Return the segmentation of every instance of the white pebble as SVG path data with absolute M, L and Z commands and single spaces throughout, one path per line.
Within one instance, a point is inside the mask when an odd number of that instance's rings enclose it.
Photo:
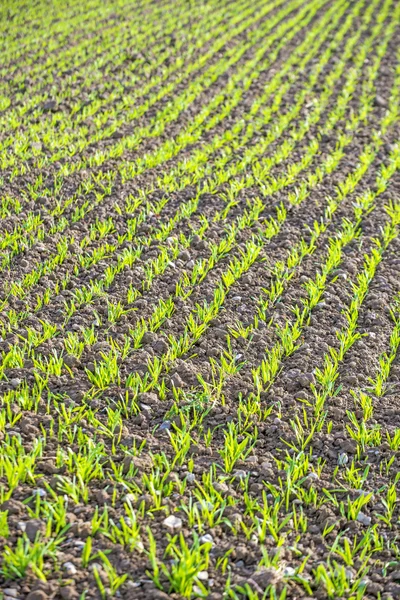
M 166 528 L 173 530 L 178 530 L 182 528 L 182 519 L 173 515 L 170 515 L 170 516 L 165 519 L 164 519 L 163 523 Z
M 200 543 L 204 544 L 207 543 L 213 543 L 213 536 L 210 534 L 204 534 L 204 535 L 200 537 Z
M 77 571 L 77 569 L 75 565 L 71 562 L 67 562 L 63 564 L 63 567 L 67 574 L 71 576 L 76 575 Z
M 371 518 L 361 511 L 360 511 L 357 516 L 357 521 L 368 527 L 371 523 Z

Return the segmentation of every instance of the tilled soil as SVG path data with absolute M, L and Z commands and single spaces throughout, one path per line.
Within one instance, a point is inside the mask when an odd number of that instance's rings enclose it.
M 325 0 L 256 2 L 89 2 L 86 6 L 73 2 L 6 3 L 0 10 L 1 45 L 0 142 L 1 149 L 0 290 L 0 590 L 3 600 L 118 598 L 137 600 L 170 598 L 247 599 L 395 599 L 400 597 L 400 516 L 398 499 L 400 442 L 400 227 L 399 4 L 391 0 L 360 1 Z

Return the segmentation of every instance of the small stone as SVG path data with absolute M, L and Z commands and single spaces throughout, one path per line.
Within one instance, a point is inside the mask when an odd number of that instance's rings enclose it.
M 197 574 L 197 578 L 202 581 L 207 581 L 209 577 L 209 575 L 207 571 L 201 571 Z
M 14 598 L 18 598 L 18 592 L 16 589 L 12 588 L 5 588 L 3 591 L 4 595 Z
M 360 511 L 357 516 L 357 521 L 364 525 L 368 527 L 371 523 L 372 519 L 364 513 L 361 511 Z
M 214 504 L 211 502 L 204 500 L 200 501 L 196 501 L 195 505 L 199 510 L 205 509 L 204 508 L 209 511 L 212 511 L 214 508 Z
M 18 388 L 21 383 L 21 379 L 17 378 L 12 378 L 10 381 L 11 386 L 14 388 Z
M 167 420 L 160 425 L 159 430 L 159 431 L 170 430 L 171 428 L 171 421 Z
M 203 534 L 199 539 L 200 543 L 203 544 L 212 544 L 213 542 L 213 536 L 210 534 Z
M 357 492 L 358 496 L 363 496 L 365 497 L 370 495 L 370 492 L 369 492 L 365 490 L 360 489 L 356 489 L 355 492 L 356 494 Z M 370 498 L 373 502 L 375 498 L 374 495 L 371 495 Z
M 347 280 L 348 276 L 348 274 L 342 270 L 338 270 L 336 273 L 336 275 L 337 277 L 342 279 Z
M 241 514 L 239 513 L 232 513 L 234 514 L 230 515 L 230 520 L 232 524 L 236 527 L 243 521 L 243 518 Z
M 138 399 L 140 403 L 147 405 L 151 405 L 158 404 L 159 402 L 159 398 L 157 394 L 153 392 L 143 392 L 138 395 Z
M 261 469 L 263 470 L 272 469 L 273 465 L 272 464 L 270 461 L 263 461 L 260 466 Z
M 125 495 L 123 500 L 129 504 L 130 504 L 133 506 L 136 501 L 136 497 L 133 493 L 129 493 Z
M 46 528 L 45 524 L 41 520 L 37 519 L 30 519 L 25 524 L 25 532 L 28 538 L 32 542 L 34 542 L 39 534 L 44 535 Z
M 247 474 L 247 472 L 243 470 L 237 469 L 239 470 L 234 471 L 233 476 L 238 479 L 242 479 L 246 478 Z
M 229 492 L 229 488 L 227 484 L 223 482 L 217 482 L 214 484 L 214 488 L 218 493 L 222 494 L 226 494 Z
M 71 562 L 67 562 L 63 564 L 63 568 L 68 575 L 72 576 L 76 575 L 78 571 L 77 570 L 76 566 Z
M 382 96 L 378 95 L 375 96 L 374 102 L 375 106 L 381 107 L 385 107 L 387 106 L 387 102 L 386 101 Z
M 129 589 L 136 589 L 142 585 L 141 582 L 137 581 L 127 580 L 125 584 L 125 587 Z
M 297 570 L 290 566 L 286 566 L 284 570 L 284 576 L 289 577 L 291 577 L 295 575 L 296 571 Z
M 188 473 L 186 477 L 186 479 L 187 483 L 192 484 L 193 484 L 196 479 L 196 477 L 194 473 Z
M 349 460 L 349 458 L 347 454 L 343 452 L 344 453 L 340 453 L 338 457 L 338 464 L 339 466 L 343 466 L 347 464 Z
M 173 515 L 168 516 L 165 520 L 164 518 L 163 524 L 164 526 L 173 531 L 180 530 L 182 527 L 182 519 Z

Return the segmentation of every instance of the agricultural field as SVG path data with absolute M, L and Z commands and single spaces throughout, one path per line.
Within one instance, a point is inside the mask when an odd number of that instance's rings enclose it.
M 0 12 L 0 600 L 168 599 L 251 600 L 397 600 L 400 596 L 400 3 L 396 0 L 2 0 Z

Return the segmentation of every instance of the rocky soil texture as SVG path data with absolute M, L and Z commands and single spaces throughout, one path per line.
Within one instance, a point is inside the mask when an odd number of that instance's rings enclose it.
M 397 600 L 400 596 L 400 3 L 394 0 L 39 0 L 3 0 L 0 10 L 0 596 L 1 600 L 184 599 L 233 600 Z

